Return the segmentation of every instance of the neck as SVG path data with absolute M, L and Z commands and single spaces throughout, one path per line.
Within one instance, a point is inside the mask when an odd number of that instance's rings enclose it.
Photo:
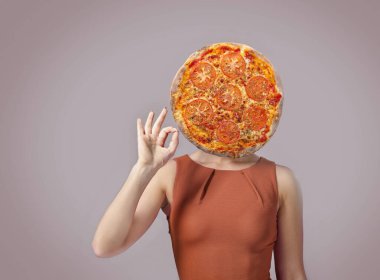
M 201 150 L 198 150 L 192 154 L 197 158 L 199 162 L 212 163 L 214 163 L 220 165 L 239 163 L 255 162 L 260 157 L 254 154 L 240 158 L 233 158 L 220 156 L 207 153 Z

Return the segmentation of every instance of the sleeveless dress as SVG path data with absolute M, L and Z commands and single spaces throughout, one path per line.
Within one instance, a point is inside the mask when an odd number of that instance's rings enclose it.
M 166 214 L 175 262 L 180 280 L 271 280 L 270 271 L 272 251 L 277 239 L 277 212 L 278 192 L 274 162 L 261 156 L 258 161 L 249 167 L 239 170 L 220 170 L 204 166 L 196 162 L 185 154 L 175 158 L 177 168 L 173 190 L 173 201 L 171 206 L 166 199 L 161 209 Z

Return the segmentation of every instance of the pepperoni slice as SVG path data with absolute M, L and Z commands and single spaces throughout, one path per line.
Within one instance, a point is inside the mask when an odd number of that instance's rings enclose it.
M 255 52 L 251 50 L 245 50 L 244 55 L 244 56 L 252 62 L 252 60 L 253 62 L 256 56 Z
M 274 92 L 274 96 L 269 100 L 269 104 L 273 106 L 277 106 L 277 105 L 280 101 L 282 97 L 282 95 L 276 92 L 275 94 Z
M 192 69 L 190 75 L 190 79 L 191 81 L 194 85 L 195 86 L 200 89 L 205 90 L 209 88 L 213 85 L 216 78 L 216 71 L 214 67 L 214 66 L 207 62 L 201 61 L 200 60 Z
M 268 119 L 267 113 L 266 109 L 262 107 L 257 105 L 253 105 L 245 110 L 243 114 L 243 123 L 244 121 L 246 127 L 250 129 L 256 130 L 260 130 L 265 127 Z
M 224 74 L 228 77 L 233 78 L 237 78 L 243 75 L 246 68 L 246 64 L 244 59 L 240 54 L 236 53 L 227 53 L 222 56 L 221 61 L 221 69 Z
M 236 123 L 232 121 L 228 120 L 223 120 L 219 125 L 216 131 L 216 135 L 219 141 L 224 142 L 222 143 L 229 144 L 238 141 L 240 138 L 240 131 Z
M 191 123 L 196 125 L 200 125 L 211 120 L 212 119 L 213 111 L 212 107 L 208 101 L 201 99 L 195 99 L 187 104 L 184 111 L 184 117 L 186 121 L 190 121 Z
M 248 80 L 246 87 L 245 87 L 247 95 L 252 99 L 259 102 L 264 101 L 271 90 L 272 90 L 273 86 L 269 81 L 268 79 L 263 76 L 259 75 L 255 76 L 254 76 Z
M 242 102 L 242 95 L 240 90 L 237 86 L 229 84 L 228 84 L 224 86 L 218 91 L 218 92 L 216 97 L 217 99 L 218 104 L 223 108 L 227 110 L 235 110 L 239 108 Z

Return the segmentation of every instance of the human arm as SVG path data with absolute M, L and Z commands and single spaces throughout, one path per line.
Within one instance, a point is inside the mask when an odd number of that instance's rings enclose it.
M 288 167 L 277 165 L 276 168 L 277 183 L 279 192 L 280 206 L 278 213 L 278 232 L 277 241 L 274 248 L 275 267 L 277 280 L 307 280 L 303 260 L 303 212 L 302 191 L 293 171 Z
M 132 168 L 128 177 L 123 186 L 105 212 L 98 225 L 92 243 L 92 247 L 95 254 L 99 257 L 110 257 L 119 254 L 133 244 L 148 228 L 152 223 L 157 215 L 164 198 L 163 176 L 165 172 L 164 166 L 174 154 L 178 144 L 178 131 L 170 126 L 160 130 L 166 114 L 166 109 L 164 109 L 152 128 L 153 116 L 153 112 L 150 113 L 144 129 L 140 118 L 137 122 L 138 146 L 139 158 Z M 168 148 L 164 147 L 165 142 L 167 137 L 170 132 L 174 132 Z

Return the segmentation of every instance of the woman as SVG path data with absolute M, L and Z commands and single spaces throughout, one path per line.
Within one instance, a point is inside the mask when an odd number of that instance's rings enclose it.
M 107 209 L 98 226 L 92 244 L 94 252 L 98 257 L 110 257 L 121 253 L 134 244 L 147 230 L 155 219 L 165 203 L 169 206 L 173 204 L 173 187 L 176 180 L 177 164 L 188 165 L 182 172 L 194 169 L 190 181 L 201 173 L 205 175 L 202 180 L 209 182 L 216 170 L 220 176 L 239 176 L 235 179 L 248 180 L 236 185 L 241 186 L 237 195 L 245 191 L 249 200 L 249 207 L 254 206 L 255 211 L 247 212 L 249 215 L 260 214 L 262 224 L 269 227 L 261 230 L 255 219 L 244 220 L 242 216 L 238 219 L 213 216 L 207 224 L 202 220 L 207 220 L 207 215 L 219 211 L 225 215 L 239 208 L 245 198 L 241 196 L 242 202 L 230 204 L 228 211 L 219 203 L 211 207 L 220 208 L 216 211 L 202 212 L 203 217 L 195 221 L 189 221 L 199 208 L 187 212 L 182 208 L 190 194 L 184 194 L 180 199 L 180 188 L 177 184 L 176 196 L 177 204 L 168 212 L 176 210 L 175 216 L 169 225 L 175 231 L 182 229 L 182 240 L 188 239 L 189 244 L 179 244 L 179 239 L 172 239 L 178 269 L 182 279 L 201 279 L 205 271 L 222 272 L 228 278 L 265 280 L 270 279 L 268 265 L 273 248 L 277 280 L 305 280 L 306 276 L 303 261 L 302 193 L 292 170 L 282 165 L 275 165 L 274 171 L 277 182 L 276 192 L 268 188 L 272 193 L 276 194 L 270 209 L 275 209 L 275 214 L 271 216 L 272 210 L 265 210 L 272 202 L 263 200 L 266 189 L 258 189 L 246 173 L 266 170 L 263 166 L 271 166 L 272 161 L 255 155 L 236 159 L 212 155 L 199 150 L 190 155 L 172 159 L 178 146 L 178 130 L 172 127 L 161 128 L 167 113 L 166 106 L 153 125 L 154 113 L 150 111 L 144 127 L 140 118 L 137 119 L 138 150 L 138 158 L 122 188 Z M 202 248 L 195 257 L 182 253 L 186 258 L 179 261 L 179 249 L 194 250 L 196 237 Z M 227 227 L 220 227 L 218 232 L 208 240 L 204 239 L 211 234 L 199 233 L 204 228 L 211 229 L 214 222 Z M 237 244 L 243 244 L 246 248 L 244 252 L 247 256 L 232 256 Z M 211 251 L 215 254 L 208 259 L 204 259 L 186 271 L 185 265 L 193 264 Z M 214 193 L 208 194 L 209 198 L 205 203 L 211 203 L 218 191 L 224 191 L 213 186 Z M 232 249 L 225 254 L 217 255 L 220 250 L 219 245 Z M 201 200 L 211 187 L 203 183 Z M 248 186 L 248 181 L 258 196 L 252 196 L 248 189 L 242 186 Z M 216 247 L 204 248 L 217 240 L 225 240 Z M 264 265 L 261 252 L 270 249 Z M 166 138 L 173 132 L 169 146 L 165 147 Z M 243 276 L 236 268 L 244 270 L 250 276 Z M 220 229 L 229 230 L 229 235 L 225 237 Z M 228 263 L 220 263 L 212 260 L 228 260 L 233 260 Z M 268 241 L 259 251 L 254 247 Z M 197 269 L 204 265 L 206 270 Z M 274 233 L 276 238 L 268 239 Z M 239 225 L 243 220 L 244 226 Z M 188 219 L 185 226 L 184 219 Z M 242 241 L 247 242 L 246 247 Z M 240 264 L 234 264 L 234 260 Z M 219 280 L 224 276 L 218 276 Z M 261 172 L 255 174 L 260 176 Z

